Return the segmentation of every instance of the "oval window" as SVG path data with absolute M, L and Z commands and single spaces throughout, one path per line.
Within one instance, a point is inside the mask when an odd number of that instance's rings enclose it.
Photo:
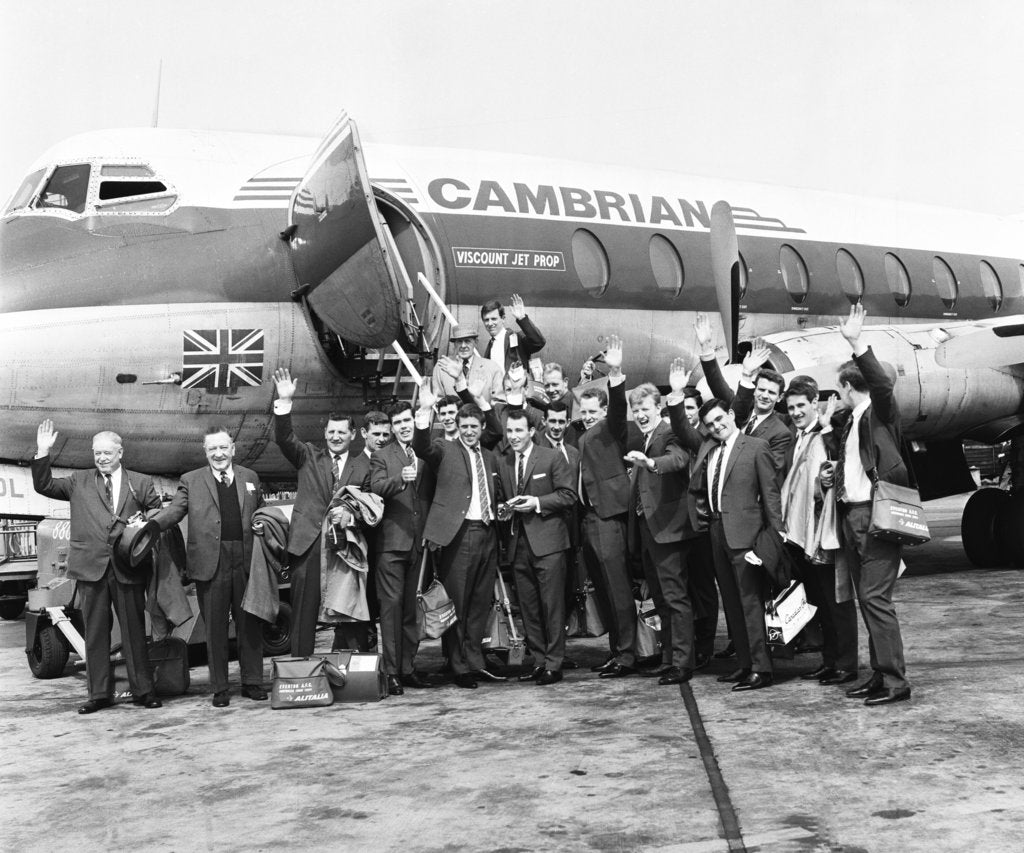
M 747 290 L 749 278 L 749 271 L 745 259 L 741 253 L 738 253 L 739 299 L 742 300 L 745 296 Z
M 848 300 L 853 304 L 860 302 L 864 293 L 864 276 L 859 264 L 852 254 L 847 250 L 840 248 L 836 255 L 836 268 L 841 287 Z
M 596 236 L 584 229 L 579 229 L 572 236 L 571 245 L 574 267 L 582 287 L 594 298 L 599 298 L 604 294 L 609 283 L 610 269 L 608 258 L 604 248 Z
M 999 311 L 1001 307 L 1003 298 L 1002 284 L 994 268 L 987 261 L 981 260 L 979 266 L 980 276 L 983 292 L 990 306 L 993 311 Z
M 910 277 L 902 261 L 895 254 L 886 253 L 884 257 L 884 263 L 888 286 L 896 304 L 900 307 L 906 307 L 909 303 L 912 291 Z
M 675 246 L 663 235 L 654 234 L 649 241 L 649 254 L 652 271 L 659 290 L 672 298 L 679 297 L 684 281 L 684 270 L 682 260 Z
M 794 303 L 801 304 L 806 300 L 809 289 L 809 278 L 806 266 L 802 258 L 794 248 L 787 244 L 783 244 L 780 249 L 780 267 L 785 287 Z
M 936 255 L 933 259 L 933 278 L 937 292 L 944 305 L 948 309 L 954 308 L 958 299 L 958 285 L 955 275 L 947 262 Z

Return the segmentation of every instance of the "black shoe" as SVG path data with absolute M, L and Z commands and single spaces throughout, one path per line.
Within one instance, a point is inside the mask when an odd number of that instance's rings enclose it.
M 910 700 L 911 696 L 911 690 L 909 686 L 899 688 L 882 688 L 872 693 L 865 699 L 864 704 L 867 706 L 876 706 Z
M 857 676 L 856 671 L 838 670 L 833 670 L 831 674 L 826 677 L 819 678 L 819 683 L 823 685 L 838 685 L 851 682 L 855 680 Z
M 131 703 L 134 705 L 151 709 L 159 708 L 163 706 L 162 701 L 158 698 L 154 692 L 149 692 L 133 698 Z
M 744 691 L 760 689 L 768 687 L 773 684 L 773 677 L 771 673 L 762 673 L 752 672 L 744 680 L 734 685 L 732 691 Z
M 833 667 L 823 664 L 813 670 L 800 674 L 799 678 L 803 680 L 817 680 L 823 683 L 825 678 L 832 677 L 836 671 Z
M 692 676 L 692 670 L 672 666 L 658 679 L 658 684 L 663 686 L 670 685 L 682 684 L 691 680 Z
M 215 707 L 227 707 L 230 702 L 230 695 L 228 689 L 214 693 L 212 700 L 212 705 Z
M 871 693 L 876 691 L 883 687 L 883 680 L 881 674 L 874 671 L 869 679 L 845 691 L 845 695 L 850 698 L 867 698 Z
M 609 669 L 617 663 L 615 657 L 611 657 L 601 664 L 591 667 L 591 672 L 601 673 Z
M 78 714 L 86 715 L 94 713 L 105 708 L 112 707 L 114 703 L 110 697 L 104 697 L 106 698 L 89 699 L 83 705 L 78 708 Z
M 257 701 L 265 701 L 268 697 L 268 693 L 261 685 L 243 684 L 240 692 L 242 696 Z
M 563 658 L 562 669 L 574 670 L 579 668 L 579 664 L 572 659 L 565 657 L 567 658 Z
M 636 671 L 634 667 L 615 662 L 611 666 L 600 673 L 599 678 L 620 678 L 635 674 Z
M 562 681 L 563 675 L 560 670 L 543 670 L 536 680 L 536 684 L 542 686 L 550 685 Z
M 414 672 L 410 674 L 400 676 L 401 684 L 406 687 L 423 689 L 434 687 L 433 683 L 429 681 L 418 673 Z
M 738 669 L 733 672 L 725 675 L 718 676 L 716 680 L 721 683 L 737 683 L 743 681 L 749 676 L 751 671 L 748 669 Z
M 518 676 L 518 681 L 522 682 L 531 681 L 536 681 L 545 671 L 544 666 L 536 666 L 529 671 Z
M 660 677 L 673 669 L 672 665 L 668 663 L 662 662 L 655 666 L 647 668 L 637 668 L 637 673 L 642 677 Z
M 460 688 L 471 689 L 477 689 L 477 682 L 472 673 L 459 673 L 454 676 L 453 683 Z
M 730 640 L 726 647 L 722 651 L 714 653 L 713 657 L 716 659 L 730 659 L 736 657 L 736 651 L 734 643 Z
M 495 682 L 503 682 L 508 680 L 508 678 L 486 668 L 476 670 L 471 674 L 478 679 Z
M 387 686 L 389 695 L 396 696 L 404 694 L 404 689 L 400 677 L 396 675 L 387 675 Z
M 713 655 L 706 653 L 699 653 L 695 655 L 694 670 L 699 670 L 705 668 L 711 661 Z

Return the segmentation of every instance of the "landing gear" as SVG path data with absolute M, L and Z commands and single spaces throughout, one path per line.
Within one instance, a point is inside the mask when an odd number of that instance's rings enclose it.
M 999 488 L 983 488 L 974 493 L 968 501 L 963 511 L 961 528 L 964 551 L 971 562 L 979 568 L 991 568 L 1010 565 L 1024 566 L 1024 495 L 1013 495 L 1009 492 Z
M 56 678 L 62 675 L 70 654 L 70 645 L 59 629 L 51 624 L 40 629 L 31 648 L 27 650 L 28 662 L 33 675 L 37 678 L 44 679 Z

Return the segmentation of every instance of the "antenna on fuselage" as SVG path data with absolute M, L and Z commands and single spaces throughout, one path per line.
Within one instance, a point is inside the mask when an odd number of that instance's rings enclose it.
M 152 127 L 157 128 L 159 122 L 160 100 L 162 77 L 162 57 L 159 61 L 156 91 L 155 96 L 155 100 L 152 118 Z

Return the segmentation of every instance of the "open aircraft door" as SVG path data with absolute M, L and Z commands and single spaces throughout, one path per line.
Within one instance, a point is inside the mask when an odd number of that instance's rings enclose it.
M 328 327 L 346 341 L 373 348 L 385 347 L 401 336 L 403 297 L 394 261 L 382 232 L 355 125 L 344 112 L 320 145 L 305 176 L 292 193 L 287 229 L 283 235 L 289 239 L 294 272 L 299 286 L 298 292 Z

